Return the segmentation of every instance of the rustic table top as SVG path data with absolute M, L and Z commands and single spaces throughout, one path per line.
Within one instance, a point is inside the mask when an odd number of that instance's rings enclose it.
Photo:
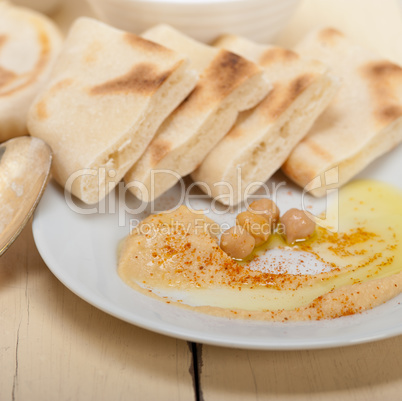
M 324 400 L 399 400 L 402 396 L 402 336 L 369 344 L 324 350 L 275 352 L 236 350 L 189 343 L 146 331 L 112 317 L 86 303 L 62 285 L 47 268 L 36 249 L 29 224 L 14 244 L 0 259 L 0 390 L 0 400 L 79 400 L 214 400 Z M 326 0 L 305 0 L 280 38 L 279 43 L 291 46 L 301 34 L 316 23 L 336 25 L 357 40 L 374 48 L 385 56 L 402 64 L 402 24 L 398 3 L 394 0 Z M 81 0 L 66 0 L 54 18 L 65 31 L 77 15 L 93 15 L 88 6 Z

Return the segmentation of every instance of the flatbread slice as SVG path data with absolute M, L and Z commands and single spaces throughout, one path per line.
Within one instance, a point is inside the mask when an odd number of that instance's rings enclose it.
M 160 25 L 145 32 L 142 36 L 188 55 L 192 65 L 200 74 L 200 79 L 195 89 L 164 123 L 151 143 L 137 163 L 133 166 L 125 177 L 125 181 L 136 196 L 144 201 L 151 201 L 173 186 L 180 178 L 192 172 L 210 151 L 229 130 L 235 121 L 239 112 L 251 108 L 260 102 L 270 89 L 270 85 L 266 79 L 263 70 L 254 63 L 223 49 L 217 49 L 198 42 L 165 25 Z
M 349 42 L 341 32 L 331 27 L 311 32 L 297 47 L 297 51 L 304 56 L 317 59 L 330 65 L 335 74 L 339 75 L 343 81 L 342 87 L 325 112 L 321 115 L 305 138 L 296 146 L 283 166 L 283 171 L 294 181 L 302 187 L 308 186 L 310 193 L 316 196 L 323 196 L 326 192 L 326 184 L 337 186 L 343 185 L 375 159 L 390 150 L 402 141 L 402 68 L 394 63 L 381 59 L 367 50 Z
M 187 57 L 130 33 L 118 30 L 100 22 L 87 18 L 81 18 L 75 22 L 69 33 L 62 51 L 46 87 L 36 99 L 30 110 L 28 124 L 30 133 L 44 140 L 52 147 L 54 154 L 53 176 L 58 182 L 88 205 L 96 203 L 109 193 L 144 151 L 161 123 L 188 94 L 196 85 L 197 73 L 189 65 Z
M 247 39 L 232 35 L 224 35 L 214 44 L 219 48 L 224 48 L 249 59 L 263 67 L 273 85 L 273 89 L 261 103 L 251 110 L 243 112 L 230 131 L 207 156 L 198 169 L 192 173 L 193 180 L 204 183 L 199 188 L 207 189 L 214 198 L 227 205 L 235 205 L 254 192 L 279 169 L 293 148 L 307 133 L 316 119 L 328 105 L 339 87 L 339 80 L 329 72 L 328 68 L 321 63 L 304 59 L 294 52 L 280 47 L 256 44 Z
M 26 126 L 28 109 L 34 98 L 48 77 L 53 63 L 61 47 L 62 41 L 61 34 L 55 24 L 48 18 L 27 8 L 14 6 L 6 1 L 0 1 L 0 142 L 4 141 L 17 136 L 27 135 L 28 131 Z

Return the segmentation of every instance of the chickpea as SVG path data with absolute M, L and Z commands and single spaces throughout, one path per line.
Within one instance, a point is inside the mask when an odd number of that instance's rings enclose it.
M 263 217 L 268 221 L 273 229 L 279 221 L 280 212 L 277 206 L 272 200 L 268 199 L 260 199 L 253 202 L 249 205 L 249 210 L 254 213 Z
M 308 218 L 304 211 L 294 208 L 287 211 L 281 218 L 281 222 L 284 226 L 286 239 L 289 244 L 293 243 L 297 240 L 305 239 L 311 235 L 312 235 L 315 229 L 315 224 L 312 220 Z
M 244 227 L 255 239 L 255 247 L 267 241 L 271 232 L 271 226 L 263 216 L 247 211 L 241 213 L 237 216 L 236 221 L 238 225 Z
M 254 248 L 255 244 L 255 240 L 253 236 L 246 230 L 242 227 L 238 226 L 234 226 L 227 230 L 222 233 L 220 245 L 222 250 L 227 253 L 231 257 L 237 259 L 243 259 L 250 255 Z

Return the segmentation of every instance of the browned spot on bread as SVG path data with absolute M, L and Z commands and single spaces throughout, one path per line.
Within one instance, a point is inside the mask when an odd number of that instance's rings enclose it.
M 51 94 L 55 94 L 56 93 L 62 89 L 64 89 L 71 85 L 73 83 L 73 79 L 69 78 L 66 78 L 56 83 L 51 87 L 49 91 Z
M 398 77 L 402 79 L 402 67 L 399 66 L 387 60 L 383 60 L 378 62 L 372 62 L 363 67 L 367 75 L 371 76 L 373 79 L 393 77 L 396 78 Z
M 293 99 L 294 99 L 299 95 L 311 84 L 314 79 L 315 75 L 313 74 L 303 74 L 293 80 L 290 84 L 288 89 L 289 93 L 289 96 Z
M 186 110 L 191 114 L 195 111 L 200 114 L 206 109 L 210 109 L 211 104 L 215 104 L 220 102 L 248 79 L 256 73 L 262 71 L 257 65 L 233 53 L 220 49 L 216 56 L 202 74 L 197 84 L 194 89 L 190 94 L 179 106 L 173 113 L 177 113 Z
M 36 111 L 38 119 L 41 120 L 47 119 L 49 116 L 47 108 L 47 98 L 52 96 L 59 91 L 66 88 L 72 84 L 73 80 L 70 78 L 66 78 L 54 84 L 49 90 L 47 96 L 40 100 L 36 105 Z
M 210 64 L 202 74 L 195 88 L 190 94 L 179 106 L 173 113 L 178 113 L 187 110 L 190 115 L 194 113 L 201 113 L 205 110 L 211 108 L 211 104 L 215 104 L 220 102 L 234 90 L 241 85 L 252 76 L 261 71 L 257 65 L 243 58 L 225 50 L 220 50 Z
M 5 34 L 0 34 L 0 50 L 1 48 L 6 42 L 8 38 L 9 37 Z
M 237 126 L 234 126 L 229 132 L 226 136 L 228 138 L 233 138 L 231 139 L 238 138 L 244 135 L 245 131 Z
M 141 49 L 143 51 L 154 53 L 155 52 L 159 52 L 167 54 L 167 53 L 171 53 L 172 51 L 165 47 L 159 44 L 143 38 L 132 33 L 126 32 L 128 33 L 124 33 L 124 40 L 133 47 Z
M 291 155 L 290 158 L 283 164 L 281 168 L 283 172 L 295 182 L 303 187 L 314 179 L 317 173 L 307 165 L 304 161 L 296 159 L 293 160 Z
M 133 67 L 129 72 L 124 75 L 90 88 L 90 95 L 107 95 L 135 93 L 139 93 L 148 96 L 155 92 L 170 75 L 173 70 L 168 70 L 158 71 L 158 68 L 154 64 L 148 63 L 142 63 Z
M 209 46 L 219 47 L 223 47 L 223 48 L 227 47 L 228 42 L 232 41 L 236 39 L 236 36 L 231 34 L 222 34 L 217 37 L 209 43 L 211 45 Z
M 260 104 L 259 107 L 261 111 L 271 119 L 275 119 L 277 116 L 281 114 L 281 111 L 279 110 L 280 100 L 283 97 L 282 92 L 284 92 L 284 86 L 279 83 L 275 83 L 272 89 Z
M 102 48 L 102 44 L 98 41 L 93 41 L 88 47 L 84 53 L 84 63 L 88 64 L 93 63 L 98 59 L 99 52 L 100 52 Z
M 33 84 L 34 83 L 49 61 L 51 46 L 47 33 L 43 28 L 42 24 L 36 20 L 32 20 L 32 22 L 35 26 L 38 41 L 40 49 L 40 52 L 38 56 L 38 59 L 34 66 L 30 72 L 23 74 L 26 78 L 21 84 L 11 89 L 0 92 L 0 96 L 7 96 L 12 94 Z
M 326 44 L 332 46 L 337 44 L 338 40 L 344 37 L 343 33 L 334 28 L 330 27 L 320 31 L 318 35 L 319 39 L 320 40 Z
M 368 84 L 374 105 L 374 117 L 377 124 L 380 127 L 388 125 L 396 119 L 402 116 L 402 105 L 399 94 L 402 86 L 402 67 L 399 66 L 387 60 L 382 60 L 377 62 L 371 62 L 361 67 L 360 71 L 362 76 Z
M 272 47 L 267 50 L 261 55 L 259 60 L 259 64 L 265 66 L 271 65 L 273 63 L 286 63 L 291 62 L 298 59 L 300 57 L 296 53 L 290 50 L 279 47 Z
M 306 146 L 312 150 L 312 152 L 320 158 L 326 161 L 331 161 L 333 157 L 332 156 L 326 149 L 324 149 L 319 145 L 313 141 L 312 140 L 310 141 L 306 140 L 305 143 Z
M 402 117 L 402 106 L 395 105 L 391 105 L 377 110 L 376 114 L 378 118 L 378 119 L 391 122 L 400 117 Z
M 149 146 L 149 150 L 151 155 L 151 164 L 152 166 L 156 166 L 160 160 L 161 160 L 167 155 L 171 148 L 171 143 L 165 140 L 156 138 L 157 139 L 153 140 Z
M 169 119 L 174 117 L 173 116 L 175 115 L 183 112 L 186 108 L 193 109 L 194 105 L 196 107 L 199 102 L 198 96 L 196 92 L 198 92 L 200 88 L 196 88 L 199 86 L 199 82 L 193 90 L 172 112 L 168 117 Z M 202 108 L 200 104 L 198 110 L 200 113 L 202 110 Z
M 41 50 L 39 55 L 38 60 L 31 73 L 31 78 L 30 82 L 34 82 L 45 67 L 49 61 L 51 46 L 49 38 L 47 32 L 42 28 L 41 24 L 38 23 L 36 26 L 39 44 Z
M 1 88 L 7 85 L 14 80 L 17 76 L 13 71 L 6 69 L 0 66 L 0 88 Z
M 36 105 L 36 111 L 37 117 L 39 120 L 43 120 L 48 118 L 49 117 L 47 109 L 47 105 L 45 101 L 46 100 L 40 100 Z
M 203 73 L 197 89 L 201 86 L 212 92 L 215 98 L 223 99 L 250 77 L 260 71 L 259 67 L 253 63 L 231 52 L 221 49 L 212 62 Z
M 315 76 L 314 74 L 302 74 L 286 84 L 284 83 L 276 83 L 271 91 L 261 103 L 261 110 L 268 116 L 269 120 L 275 120 L 281 115 L 304 90 L 309 87 L 314 80 Z

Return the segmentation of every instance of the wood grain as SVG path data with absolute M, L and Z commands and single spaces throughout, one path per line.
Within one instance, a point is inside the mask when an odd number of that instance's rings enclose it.
M 65 287 L 55 278 L 42 261 L 35 247 L 30 224 L 14 244 L 0 259 L 0 326 L 2 330 L 0 341 L 0 400 L 79 400 L 127 400 L 131 399 L 146 400 L 190 400 L 195 397 L 190 369 L 192 358 L 186 342 L 152 333 L 121 321 L 98 310 L 76 296 Z
M 113 400 L 194 400 L 193 379 L 191 375 L 192 354 L 186 342 L 177 340 L 146 331 L 112 317 L 98 310 L 76 296 L 61 284 L 46 267 L 36 250 L 29 225 L 14 244 L 0 259 L 0 400 L 42 401 L 53 400 L 95 401 Z M 93 16 L 93 12 L 84 0 L 70 0 L 63 2 L 60 9 L 53 17 L 65 33 L 75 18 L 82 15 Z
M 314 351 L 284 352 L 266 352 L 226 349 L 208 346 L 202 346 L 200 367 L 200 384 L 204 401 L 236 400 L 337 401 L 363 401 L 402 400 L 402 336 L 391 339 L 357 346 Z M 293 47 L 303 35 L 316 26 L 334 26 L 342 30 L 355 41 L 376 51 L 382 56 L 402 64 L 402 49 L 401 42 L 402 34 L 401 3 L 394 0 L 338 0 L 334 1 L 312 0 L 304 0 L 287 27 L 278 40 L 281 45 Z
M 203 346 L 201 354 L 202 363 L 200 384 L 204 401 L 236 400 L 337 401 L 357 401 L 400 400 L 402 392 L 402 336 L 373 343 L 349 347 L 322 350 L 277 352 L 249 351 Z
M 120 321 L 92 307 L 73 294 L 54 278 L 37 253 L 32 237 L 31 228 L 27 227 L 20 237 L 0 260 L 0 400 L 41 400 L 192 400 L 194 396 L 190 372 L 191 354 L 185 342 L 157 335 Z M 402 392 L 402 336 L 379 342 L 351 347 L 315 351 L 271 352 L 246 351 L 203 346 L 199 366 L 201 395 L 205 401 L 244 400 L 329 401 L 342 399 L 348 401 L 400 400 Z M 394 0 L 304 0 L 280 39 L 280 43 L 291 46 L 309 29 L 316 25 L 335 24 L 359 42 L 371 46 L 382 54 L 402 63 L 402 48 L 400 44 L 401 32 L 400 13 Z M 94 14 L 83 0 L 68 0 L 54 17 L 65 33 L 76 16 Z

